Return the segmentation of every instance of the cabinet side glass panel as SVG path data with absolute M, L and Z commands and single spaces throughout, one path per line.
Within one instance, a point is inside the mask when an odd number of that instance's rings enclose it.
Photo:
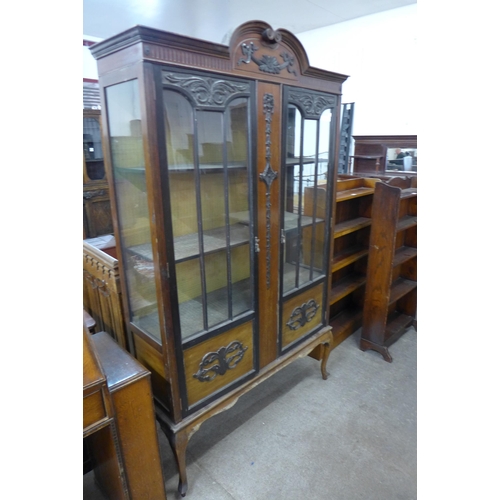
M 283 293 L 291 292 L 308 284 L 325 274 L 324 234 L 325 228 L 327 181 L 330 136 L 331 110 L 326 109 L 318 119 L 305 119 L 299 109 L 293 105 L 289 105 L 287 115 L 286 156 L 284 219 L 284 228 L 285 242 L 283 266 Z
M 181 337 L 185 339 L 196 333 L 207 331 L 252 309 L 252 296 L 250 287 L 249 204 L 248 173 L 248 101 L 247 97 L 235 99 L 219 110 L 205 109 L 195 109 L 187 97 L 176 90 L 165 89 L 163 94 L 165 110 L 165 123 L 171 206 Z
M 132 80 L 106 88 L 106 96 L 112 167 L 117 203 L 117 210 L 124 271 L 127 284 L 128 298 L 132 323 L 157 341 L 161 342 L 158 313 L 154 267 L 151 244 L 151 231 L 145 179 L 145 169 L 138 86 L 137 80 Z

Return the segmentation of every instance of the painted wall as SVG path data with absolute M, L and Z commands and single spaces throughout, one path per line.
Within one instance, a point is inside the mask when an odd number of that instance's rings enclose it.
M 301 33 L 297 35 L 308 54 L 310 65 L 348 75 L 348 80 L 344 83 L 342 102 L 355 102 L 353 129 L 353 135 L 417 134 L 417 101 L 419 76 L 417 72 L 417 6 L 416 4 Z
M 297 34 L 307 53 L 311 65 L 350 76 L 343 86 L 342 102 L 355 102 L 355 109 L 353 135 L 390 134 L 417 134 L 417 88 L 418 76 L 416 72 L 417 64 L 417 4 L 391 10 L 323 28 Z M 97 79 L 97 69 L 95 61 L 87 47 L 83 47 L 83 78 Z M 100 39 L 83 35 L 84 40 L 98 41 Z

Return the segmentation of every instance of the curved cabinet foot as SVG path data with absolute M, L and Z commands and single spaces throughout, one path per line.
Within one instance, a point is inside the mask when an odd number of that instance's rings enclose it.
M 321 357 L 321 371 L 323 380 L 327 380 L 329 374 L 328 373 L 326 367 L 329 357 L 331 351 L 331 347 L 332 343 L 330 342 L 327 342 L 323 343 L 321 348 L 322 352 Z
M 178 491 L 183 498 L 186 495 L 188 487 L 186 461 L 186 452 L 189 439 L 189 429 L 184 429 L 174 432 L 166 425 L 161 425 L 161 427 L 167 437 L 174 455 L 177 465 L 179 476 Z
M 385 361 L 391 363 L 393 360 L 392 356 L 391 356 L 387 347 L 382 345 L 376 344 L 364 339 L 361 339 L 360 344 L 360 348 L 363 352 L 369 349 L 380 353 Z

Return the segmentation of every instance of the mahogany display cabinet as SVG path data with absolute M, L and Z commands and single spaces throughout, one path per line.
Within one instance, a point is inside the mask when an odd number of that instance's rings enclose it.
M 338 159 L 341 86 L 347 76 L 311 67 L 302 45 L 294 35 L 285 30 L 275 31 L 263 21 L 245 23 L 233 32 L 229 47 L 141 26 L 137 26 L 90 47 L 97 61 L 103 108 L 104 155 L 110 190 L 129 346 L 136 358 L 151 371 L 157 417 L 171 444 L 179 470 L 179 492 L 185 496 L 187 488 L 185 456 L 188 439 L 206 419 L 232 405 L 243 394 L 297 358 L 308 355 L 320 361 L 322 376 L 327 378 L 326 365 L 332 342 L 332 332 L 328 322 L 328 295 L 332 245 L 333 195 Z M 321 213 L 315 208 L 320 182 L 326 182 L 326 205 Z M 312 209 L 305 214 L 305 188 L 312 199 Z

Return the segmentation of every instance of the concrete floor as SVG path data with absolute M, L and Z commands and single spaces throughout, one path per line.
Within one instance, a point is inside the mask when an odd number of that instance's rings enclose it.
M 329 379 L 322 381 L 318 362 L 308 357 L 296 361 L 241 398 L 235 406 L 205 422 L 189 442 L 187 453 L 188 491 L 185 500 L 287 500 L 304 498 L 315 500 L 417 500 L 417 333 L 411 328 L 390 349 L 394 362 L 388 363 L 376 352 L 358 350 L 360 329 L 331 352 L 328 364 Z M 164 435 L 158 431 L 168 500 L 180 499 L 177 489 L 178 477 L 172 452 Z M 91 472 L 83 476 L 83 500 L 101 500 L 105 498 L 96 487 Z

